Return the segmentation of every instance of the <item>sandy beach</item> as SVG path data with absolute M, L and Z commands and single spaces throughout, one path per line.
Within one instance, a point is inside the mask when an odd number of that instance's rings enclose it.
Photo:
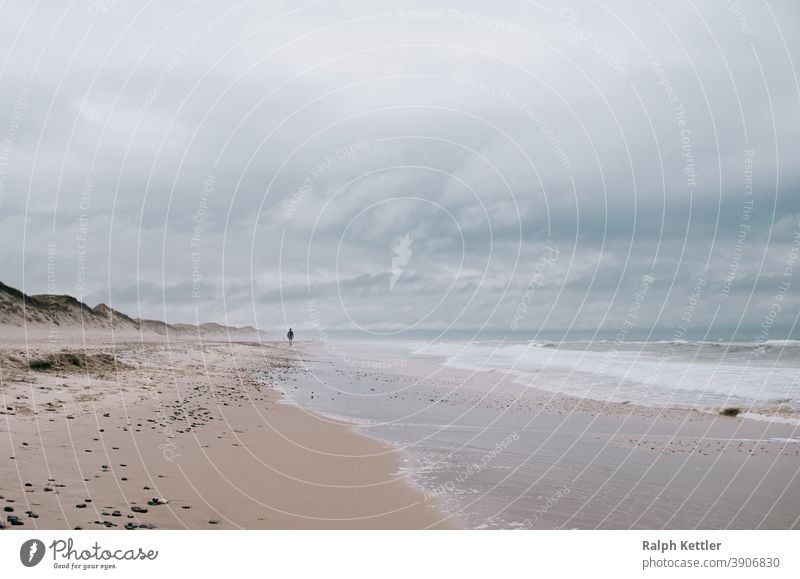
M 0 419 L 0 499 L 4 509 L 2 521 L 6 529 L 88 529 L 92 528 L 231 529 L 425 528 L 448 525 L 435 507 L 397 473 L 402 459 L 395 449 L 354 432 L 349 424 L 328 420 L 283 402 L 277 386 L 298 380 L 296 359 L 304 354 L 302 344 L 291 350 L 284 344 L 182 338 L 178 341 L 124 334 L 61 332 L 57 343 L 51 343 L 44 332 L 24 334 L 20 328 L 6 328 L 0 340 L 0 374 L 3 407 Z
M 410 353 L 396 345 L 339 344 L 332 355 L 320 343 L 227 341 L 223 337 L 173 340 L 101 333 L 59 335 L 60 343 L 50 343 L 45 333 L 30 333 L 26 344 L 10 329 L 0 340 L 2 379 L 0 494 L 6 529 L 209 529 L 424 529 L 429 528 L 582 529 L 787 529 L 800 528 L 800 449 L 797 426 L 724 416 L 683 408 L 654 408 L 559 395 L 524 386 L 503 372 L 476 372 L 442 366 L 434 357 Z

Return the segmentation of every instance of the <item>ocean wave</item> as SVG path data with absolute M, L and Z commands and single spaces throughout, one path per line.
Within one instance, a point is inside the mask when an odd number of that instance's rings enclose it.
M 752 356 L 752 344 L 735 343 L 742 351 L 732 351 L 730 344 L 704 342 L 702 348 L 695 342 L 658 341 L 626 344 L 626 349 L 604 346 L 597 342 L 579 342 L 563 343 L 553 347 L 553 342 L 454 342 L 430 344 L 423 349 L 425 354 L 438 357 L 444 365 L 470 371 L 499 371 L 514 374 L 516 382 L 542 390 L 605 401 L 616 402 L 623 400 L 650 406 L 679 405 L 717 407 L 737 405 L 747 408 L 771 407 L 778 403 L 796 408 L 800 395 L 798 356 Z M 786 341 L 776 341 L 766 347 L 786 348 Z M 800 346 L 800 342 L 792 341 L 792 346 Z M 688 350 L 675 347 L 690 345 Z M 708 349 L 708 344 L 718 349 Z

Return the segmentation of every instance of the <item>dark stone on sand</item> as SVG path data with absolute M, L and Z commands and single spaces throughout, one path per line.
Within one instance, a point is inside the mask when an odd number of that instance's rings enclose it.
M 53 489 L 49 487 L 45 487 L 43 488 L 44 492 L 52 492 L 53 490 Z
M 143 490 L 150 490 L 150 487 L 149 486 L 145 486 L 144 485 Z
M 127 477 L 121 477 L 122 482 L 123 481 L 127 481 L 128 480 Z
M 111 513 L 111 516 L 117 517 L 121 517 L 121 512 L 117 510 L 116 510 Z
M 105 521 L 103 522 L 104 526 L 108 527 L 108 528 L 117 526 L 117 525 L 110 521 Z
M 189 509 L 192 507 L 188 505 L 185 505 L 181 507 L 184 509 Z
M 138 506 L 134 506 L 131 508 L 132 512 L 141 513 L 146 513 L 149 511 L 146 508 Z
M 21 526 L 25 524 L 20 520 L 18 516 L 12 515 L 11 515 L 7 517 L 7 521 L 13 526 Z
M 207 522 L 210 524 L 215 525 L 219 524 L 219 521 L 215 519 L 212 519 Z
M 25 483 L 24 486 L 27 487 L 32 487 L 32 483 Z
M 9 506 L 5 506 L 7 507 L 4 507 L 4 511 L 7 512 L 12 512 L 14 511 L 13 507 Z
M 156 529 L 155 525 L 145 523 L 137 524 L 131 522 L 125 523 L 125 528 L 129 530 L 142 529 Z
M 76 508 L 86 508 L 87 505 L 82 503 L 76 505 Z

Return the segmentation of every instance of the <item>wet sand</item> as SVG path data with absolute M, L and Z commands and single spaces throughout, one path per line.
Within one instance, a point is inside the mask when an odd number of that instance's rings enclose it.
M 410 353 L 392 344 L 337 344 L 333 354 L 320 346 L 310 349 L 304 368 L 312 380 L 284 392 L 293 402 L 323 413 L 363 421 L 358 431 L 402 448 L 407 459 L 404 468 L 430 501 L 443 504 L 453 525 L 470 528 L 749 529 L 800 529 L 800 426 L 770 423 L 683 408 L 656 408 L 584 399 L 544 392 L 513 381 L 513 376 L 499 372 L 471 372 L 441 366 L 436 359 Z
M 29 335 L 26 345 L 13 330 L 0 336 L 2 407 L 0 420 L 0 503 L 5 529 L 152 528 L 166 529 L 423 528 L 445 525 L 437 508 L 399 476 L 400 455 L 392 448 L 354 432 L 349 425 L 328 420 L 281 402 L 278 386 L 298 379 L 293 360 L 302 353 L 301 343 L 293 351 L 279 343 L 236 343 L 183 340 L 168 343 L 155 337 L 141 343 L 138 336 L 116 336 L 113 342 L 105 335 L 59 335 L 59 343 L 49 343 L 44 335 Z M 31 359 L 36 370 L 26 369 Z

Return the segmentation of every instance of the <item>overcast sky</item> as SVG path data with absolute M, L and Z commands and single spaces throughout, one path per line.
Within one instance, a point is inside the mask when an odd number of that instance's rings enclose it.
M 782 337 L 776 328 L 794 325 L 800 303 L 800 206 L 800 85 L 800 8 L 793 2 L 420 2 L 413 4 L 377 1 L 150 3 L 102 0 L 94 2 L 5 2 L 0 10 L 0 280 L 31 293 L 70 293 L 93 305 L 104 301 L 129 314 L 175 321 L 211 320 L 281 330 L 290 324 L 309 335 L 312 326 L 384 332 L 446 327 L 528 331 L 540 328 L 679 328 L 682 317 L 693 330 L 741 326 L 741 336 Z

